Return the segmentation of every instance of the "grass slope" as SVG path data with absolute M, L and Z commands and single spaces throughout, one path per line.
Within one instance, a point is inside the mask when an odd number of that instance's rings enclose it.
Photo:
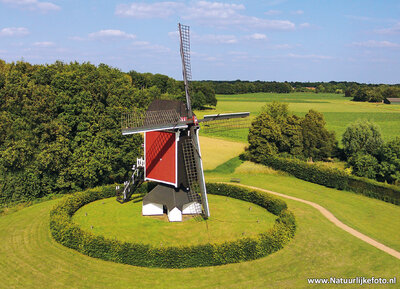
M 244 151 L 245 144 L 232 141 L 224 140 L 201 136 L 199 140 L 200 141 L 201 151 L 203 159 L 203 166 L 204 170 L 212 170 L 216 168 L 219 164 L 224 163 L 233 157 L 238 155 Z
M 56 201 L 45 202 L 0 218 L 0 275 L 2 288 L 176 288 L 308 288 L 307 278 L 316 277 L 349 277 L 362 276 L 399 277 L 400 261 L 362 242 L 336 227 L 309 206 L 288 200 L 289 208 L 295 212 L 298 223 L 298 228 L 295 238 L 283 249 L 267 257 L 254 261 L 223 266 L 176 270 L 172 269 L 156 269 L 142 268 L 102 261 L 85 256 L 64 247 L 52 240 L 49 231 L 49 212 Z M 359 286 L 341 286 L 341 288 L 359 288 Z M 331 286 L 318 286 L 318 288 L 331 288 Z
M 93 202 L 79 209 L 73 217 L 74 221 L 87 231 L 91 231 L 95 234 L 102 235 L 108 238 L 115 238 L 122 241 L 126 241 L 149 244 L 157 246 L 171 246 L 204 244 L 209 242 L 214 243 L 221 243 L 238 239 L 244 236 L 253 236 L 266 231 L 274 225 L 276 216 L 270 213 L 263 208 L 248 202 L 216 195 L 209 195 L 211 217 L 206 221 L 199 218 L 191 218 L 181 222 L 169 222 L 165 217 L 145 217 L 141 216 L 142 202 L 129 202 L 122 205 L 113 198 Z
M 225 113 L 229 112 L 250 111 L 253 118 L 259 114 L 262 106 L 269 102 L 276 101 L 280 101 L 289 103 L 289 109 L 296 114 L 300 116 L 304 116 L 310 108 L 323 113 L 327 124 L 327 128 L 336 132 L 337 139 L 340 140 L 348 124 L 358 119 L 368 119 L 378 124 L 381 128 L 384 139 L 389 140 L 394 138 L 400 135 L 400 107 L 391 105 L 360 102 L 354 102 L 340 94 L 334 94 L 322 93 L 318 94 L 312 93 L 291 93 L 287 94 L 267 93 L 253 93 L 255 94 L 221 95 L 217 95 L 218 103 L 216 109 L 196 112 L 199 117 L 205 114 Z M 213 134 L 213 135 L 243 142 L 247 140 L 247 134 L 246 130 L 238 130 L 234 132 L 228 131 Z

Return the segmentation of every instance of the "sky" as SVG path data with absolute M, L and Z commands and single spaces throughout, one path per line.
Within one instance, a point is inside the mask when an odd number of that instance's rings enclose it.
M 58 60 L 65 62 L 75 61 L 106 64 L 126 72 L 131 70 L 165 74 L 178 80 L 183 78 L 179 53 L 178 22 L 190 26 L 192 73 L 194 80 L 237 80 L 290 81 L 355 81 L 365 83 L 400 83 L 400 0 L 290 0 L 242 1 L 234 0 L 221 2 L 203 1 L 120 1 L 90 0 L 86 1 L 70 0 L 0 0 L 0 58 L 8 62 L 22 60 L 37 64 L 52 63 Z

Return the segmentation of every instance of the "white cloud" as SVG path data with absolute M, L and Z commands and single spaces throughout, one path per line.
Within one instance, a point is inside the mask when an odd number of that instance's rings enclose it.
M 128 17 L 132 17 L 141 19 L 146 18 L 166 18 L 176 13 L 177 9 L 179 9 L 183 4 L 176 2 L 161 2 L 149 3 L 141 2 L 143 3 L 121 4 L 116 7 L 115 14 L 121 16 Z
M 48 47 L 52 47 L 56 45 L 55 44 L 54 42 L 47 41 L 43 41 L 41 42 L 37 42 L 33 43 L 33 46 L 38 47 L 44 48 Z
M 219 59 L 217 57 L 213 56 L 208 56 L 210 57 L 205 57 L 204 60 L 207 61 L 216 61 Z
M 211 43 L 220 44 L 233 44 L 238 42 L 236 36 L 232 35 L 218 35 L 212 34 L 202 35 L 200 36 L 196 34 L 193 34 L 193 40 L 195 41 Z
M 287 56 L 290 58 L 304 59 L 317 60 L 327 60 L 332 59 L 334 58 L 330 56 L 320 55 L 311 54 L 307 55 L 302 55 L 290 53 Z
M 43 12 L 52 11 L 56 11 L 61 9 L 60 6 L 50 2 L 41 2 L 37 0 L 0 0 L 0 2 L 14 6 L 26 9 L 33 10 L 38 10 Z
M 135 41 L 133 42 L 132 43 L 132 48 L 135 49 L 146 51 L 151 51 L 157 53 L 163 53 L 170 52 L 170 48 L 166 47 L 162 45 L 152 44 L 150 42 L 146 41 Z
M 132 43 L 132 45 L 137 46 L 147 46 L 151 44 L 147 41 L 136 41 Z
M 107 40 L 108 39 L 133 39 L 137 37 L 133 34 L 130 34 L 120 30 L 108 29 L 106 30 L 102 30 L 95 32 L 89 34 L 89 39 Z
M 287 44 L 275 44 L 273 45 L 269 45 L 268 48 L 281 50 L 282 49 L 290 49 L 294 47 L 293 45 Z M 297 46 L 299 45 L 294 45 Z
M 269 29 L 290 30 L 295 28 L 295 24 L 287 20 L 272 20 L 246 15 L 242 13 L 245 9 L 245 6 L 241 4 L 234 4 L 218 2 L 201 1 L 187 3 L 181 2 L 167 2 L 143 3 L 122 4 L 117 6 L 115 13 L 116 15 L 141 19 L 146 18 L 166 18 L 173 15 L 177 15 L 186 20 L 196 21 L 198 24 L 220 27 L 240 26 L 241 27 L 257 27 Z
M 301 28 L 307 28 L 311 26 L 311 24 L 307 22 L 303 23 L 302 23 L 298 26 Z
M 354 42 L 353 41 L 352 46 L 360 47 L 373 48 L 400 48 L 400 44 L 391 42 L 389 41 L 382 41 L 368 40 L 370 41 L 358 42 Z
M 270 6 L 274 6 L 279 5 L 287 1 L 288 0 L 271 0 L 266 3 L 266 4 Z
M 381 29 L 377 29 L 374 31 L 380 34 L 400 34 L 400 22 L 395 23 L 392 27 Z
M 70 36 L 72 37 L 68 37 L 68 39 L 76 41 L 81 41 L 85 40 L 85 38 L 78 36 Z
M 168 32 L 168 35 L 169 37 L 174 39 L 179 38 L 179 32 L 177 31 L 170 31 L 172 32 Z
M 287 20 L 271 20 L 242 14 L 239 12 L 245 9 L 244 5 L 238 4 L 231 4 L 216 2 L 200 1 L 187 8 L 186 14 L 182 18 L 199 22 L 201 24 L 220 27 L 237 26 L 257 27 L 270 29 L 287 30 L 295 29 L 295 24 Z
M 256 33 L 249 35 L 246 37 L 247 39 L 260 40 L 266 40 L 267 38 L 268 37 L 264 34 L 260 33 Z
M 29 34 L 29 30 L 27 28 L 23 27 L 8 27 L 0 30 L 0 36 L 24 36 Z
M 248 52 L 240 51 L 229 51 L 228 54 L 231 55 L 244 56 L 248 55 Z
M 292 11 L 291 14 L 296 15 L 300 15 L 304 14 L 304 11 L 302 10 L 295 10 L 297 11 Z
M 345 15 L 346 18 L 359 21 L 373 21 L 376 19 L 369 17 L 354 15 Z
M 278 15 L 282 13 L 282 11 L 278 10 L 269 10 L 265 12 L 264 13 L 264 14 L 270 16 L 274 15 Z

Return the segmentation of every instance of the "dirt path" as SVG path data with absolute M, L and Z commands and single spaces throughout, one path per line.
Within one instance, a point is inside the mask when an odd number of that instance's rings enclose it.
M 320 213 L 335 225 L 340 228 L 363 241 L 391 255 L 400 260 L 400 252 L 397 251 L 380 243 L 373 239 L 361 233 L 346 225 L 340 221 L 329 211 L 323 207 L 313 202 L 294 197 L 260 188 L 246 185 L 238 184 L 234 184 L 236 185 L 265 192 L 285 198 L 301 202 L 309 205 L 315 208 L 320 211 Z

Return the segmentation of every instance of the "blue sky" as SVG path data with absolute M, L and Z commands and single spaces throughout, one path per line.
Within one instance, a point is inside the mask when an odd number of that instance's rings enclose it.
M 193 79 L 291 81 L 354 81 L 372 83 L 400 83 L 400 1 L 396 0 L 347 0 L 296 0 L 239 1 L 235 0 L 223 2 L 201 1 L 129 1 L 25 0 L 0 0 L 0 58 L 9 62 L 23 59 L 32 63 L 52 63 L 57 60 L 98 63 L 105 63 L 124 71 L 135 70 L 141 72 L 162 73 L 181 80 L 177 22 L 191 26 L 192 64 Z

